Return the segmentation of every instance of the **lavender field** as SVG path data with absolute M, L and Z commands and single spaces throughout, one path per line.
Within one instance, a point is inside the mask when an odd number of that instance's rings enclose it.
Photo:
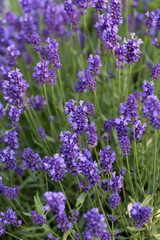
M 160 137 L 160 8 L 160 0 L 0 0 L 0 157 L 0 239 L 5 240 L 17 239 L 22 240 L 100 240 L 126 239 L 135 240 L 160 240 L 160 149 L 159 145 Z

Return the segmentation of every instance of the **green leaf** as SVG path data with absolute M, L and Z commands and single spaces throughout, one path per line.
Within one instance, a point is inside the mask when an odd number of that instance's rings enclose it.
M 137 231 L 141 231 L 146 229 L 144 228 L 142 228 L 140 229 L 136 227 L 129 227 L 128 225 L 127 229 L 130 231 L 135 231 L 133 232 Z
M 51 137 L 46 135 L 46 139 L 49 141 L 54 143 L 56 141 Z
M 153 195 L 148 195 L 142 203 L 142 207 L 146 206 L 153 197 Z
M 45 213 L 44 209 L 43 204 L 42 204 L 38 194 L 38 192 L 35 197 L 34 195 L 34 199 L 36 211 L 38 214 L 42 214 L 44 217 L 44 211 Z
M 70 232 L 65 232 L 63 235 L 63 240 L 67 240 L 69 233 Z
M 24 215 L 30 217 L 32 215 L 29 213 L 23 212 Z
M 129 198 L 132 203 L 137 202 L 133 199 L 135 198 L 132 198 L 130 195 Z
M 82 206 L 86 197 L 86 193 L 82 192 L 84 193 L 81 193 L 77 199 L 76 203 L 76 207 L 78 207 L 80 204 Z

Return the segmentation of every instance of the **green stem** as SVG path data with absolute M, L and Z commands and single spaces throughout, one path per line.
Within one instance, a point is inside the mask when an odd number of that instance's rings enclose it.
M 112 232 L 110 226 L 106 217 L 104 209 L 102 203 L 100 199 L 99 193 L 97 187 L 95 187 L 96 192 L 100 206 L 102 212 L 105 218 L 109 231 Z
M 143 185 L 141 179 L 140 172 L 139 171 L 139 167 L 137 155 L 137 151 L 136 148 L 137 150 L 136 143 L 135 131 L 135 127 L 134 130 L 134 152 L 136 163 L 138 176 L 140 183 L 141 188 L 143 189 Z
M 94 96 L 95 100 L 99 113 L 103 120 L 105 120 L 105 118 L 101 111 L 99 103 L 97 96 L 96 91 L 94 91 Z
M 43 85 L 45 96 L 47 102 L 47 106 L 49 117 L 51 115 L 51 111 L 50 110 L 48 98 L 46 89 L 46 85 L 44 83 Z
M 67 197 L 64 190 L 62 183 L 59 181 L 59 184 L 62 191 L 65 196 L 68 207 L 70 211 L 70 213 L 74 219 L 74 215 L 73 215 L 71 207 Z M 80 237 L 81 240 L 81 238 L 80 232 L 78 226 L 76 222 L 74 222 L 76 229 Z
M 154 194 L 155 189 L 155 181 L 156 169 L 157 155 L 157 131 L 155 128 L 155 140 L 154 153 L 154 157 L 152 165 L 153 163 L 153 190 L 152 188 Z M 153 205 L 153 198 L 152 200 L 152 207 Z
M 133 197 L 136 199 L 136 197 L 134 189 L 131 175 L 129 163 L 128 156 L 126 156 L 127 164 L 128 172 L 131 186 L 132 190 Z
M 129 74 L 128 80 L 127 83 L 126 89 L 125 102 L 127 101 L 128 94 L 129 88 L 131 77 L 132 65 L 130 65 Z
M 65 99 L 65 96 L 62 82 L 60 71 L 60 69 L 58 69 L 58 73 L 60 84 L 63 97 L 64 101 L 64 105 L 66 101 Z
M 10 236 L 15 238 L 18 239 L 20 238 L 6 231 L 4 232 L 9 235 L 10 235 Z

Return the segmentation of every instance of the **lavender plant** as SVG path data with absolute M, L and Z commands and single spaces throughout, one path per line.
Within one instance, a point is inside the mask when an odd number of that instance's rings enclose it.
M 160 208 L 159 161 L 160 95 L 160 11 L 158 1 L 142 1 L 98 0 L 12 0 L 6 1 L 0 0 L 0 132 L 0 233 L 1 239 L 7 240 L 14 239 L 84 240 L 139 239 L 160 239 L 159 214 Z

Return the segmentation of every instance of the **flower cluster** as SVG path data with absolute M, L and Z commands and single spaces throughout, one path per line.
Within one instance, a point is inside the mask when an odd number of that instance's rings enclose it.
M 125 50 L 125 56 L 126 60 L 128 63 L 128 64 L 132 65 L 136 62 L 137 62 L 140 57 L 141 52 L 140 51 L 140 44 L 143 44 L 143 41 L 140 39 L 138 39 L 138 41 L 134 38 L 135 34 L 136 33 L 131 33 L 130 36 L 131 34 L 131 39 L 127 41 L 124 37 L 124 39 L 123 44 L 124 42 Z
M 29 214 L 31 214 L 31 218 L 32 218 L 34 223 L 38 225 L 41 225 L 45 224 L 45 220 L 43 216 L 41 214 L 37 214 L 36 211 L 33 211 Z
M 72 225 L 68 220 L 65 211 L 65 206 L 66 200 L 64 194 L 61 192 L 53 192 L 49 191 L 51 192 L 46 192 L 44 195 L 46 201 L 48 205 L 48 206 L 45 207 L 46 211 L 48 211 L 50 209 L 57 214 L 56 219 L 58 224 L 58 228 L 62 228 L 60 229 L 64 232 L 69 230 L 69 229 Z
M 16 70 L 10 71 L 8 74 L 8 80 L 6 80 L 4 81 L 2 86 L 3 88 L 4 99 L 7 103 L 16 105 L 19 107 L 20 107 L 24 106 L 23 93 L 24 95 L 26 91 L 29 86 L 29 84 L 24 80 L 23 80 L 22 76 L 23 76 L 19 69 L 16 68 Z
M 102 67 L 102 63 L 99 55 L 97 53 L 94 57 L 92 54 L 90 54 L 88 59 L 89 65 L 88 69 L 84 72 L 85 71 L 79 71 L 77 75 L 80 76 L 75 84 L 74 90 L 77 92 L 87 92 L 87 88 L 89 87 L 92 91 L 96 90 L 97 86 L 95 79 L 98 74 L 100 74 L 100 69 L 98 68 Z
M 104 171 L 107 176 L 108 174 L 110 169 L 111 172 L 113 169 L 113 164 L 116 159 L 116 154 L 115 152 L 111 152 L 110 150 L 110 146 L 106 146 L 105 149 L 102 150 L 101 149 L 99 153 L 100 157 L 100 161 L 102 165 L 102 171 Z
M 135 220 L 135 226 L 139 228 L 143 228 L 141 227 L 145 224 L 144 223 L 148 222 L 150 217 L 152 213 L 152 209 L 149 207 L 148 206 L 142 207 L 142 204 L 139 202 L 135 202 L 135 204 L 134 202 L 131 210 L 130 213 L 133 220 L 134 222 Z
M 5 225 L 11 225 L 19 227 L 22 223 L 22 220 L 18 220 L 17 215 L 16 217 L 16 212 L 15 212 L 11 209 L 9 209 L 5 212 L 1 212 L 0 215 L 3 218 L 0 218 L 0 235 L 6 234 L 5 233 L 6 230 L 4 226 Z M 2 225 L 3 223 L 4 225 Z
M 104 215 L 99 213 L 99 209 L 97 208 L 92 208 L 86 213 L 82 216 L 86 219 L 87 223 L 86 228 L 84 234 L 84 240 L 92 240 L 93 236 L 95 239 L 97 238 L 109 240 L 111 239 L 111 237 L 110 233 L 106 232 L 107 224 L 105 223 L 105 219 Z M 102 238 L 104 237 L 104 234 L 106 238 Z

